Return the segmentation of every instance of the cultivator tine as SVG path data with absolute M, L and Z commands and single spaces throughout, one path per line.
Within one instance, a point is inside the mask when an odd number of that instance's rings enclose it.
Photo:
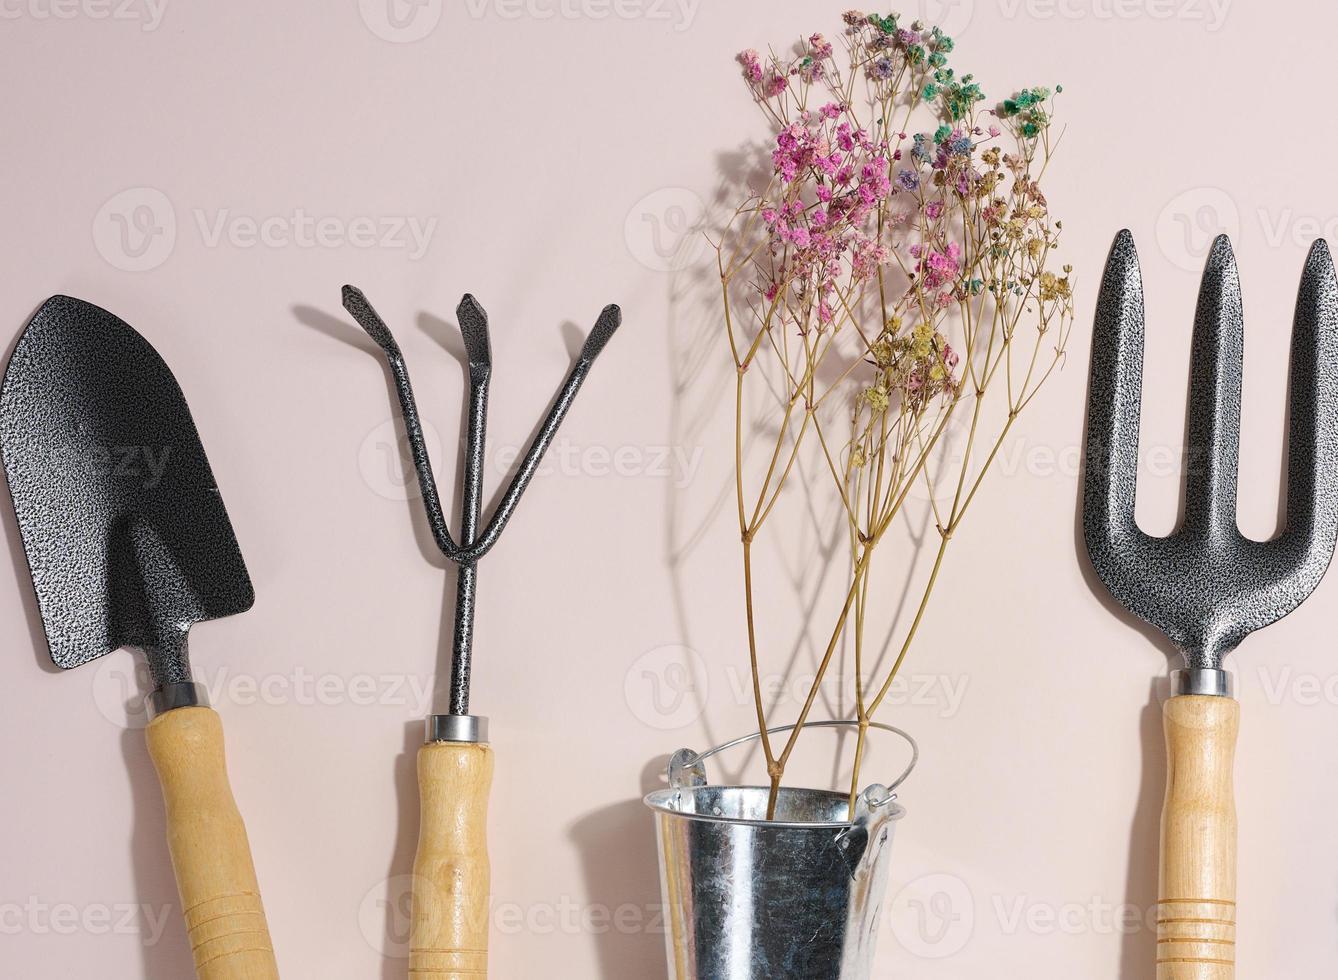
M 392 334 L 361 291 L 349 284 L 342 289 L 343 304 L 346 310 L 384 352 L 394 380 L 415 467 L 430 525 L 438 547 L 449 557 L 459 553 L 451 534 L 443 511 L 406 364 L 401 351 Z
M 482 476 L 486 451 L 486 430 L 488 395 L 492 367 L 487 315 L 472 295 L 465 294 L 457 308 L 457 315 L 468 358 L 470 387 L 462 503 L 461 548 L 466 552 L 477 536 L 482 500 Z
M 1202 277 L 1195 317 L 1191 354 L 1184 533 L 1214 540 L 1239 537 L 1236 513 L 1244 332 L 1240 285 L 1235 259 L 1227 236 L 1219 235 L 1211 246 Z
M 1134 515 L 1137 473 L 1144 339 L 1144 302 L 1137 255 L 1131 234 L 1126 230 L 1119 233 L 1112 246 L 1104 272 L 1094 328 L 1087 422 L 1084 507 L 1084 527 L 1089 550 L 1103 579 L 1109 581 L 1110 564 L 1127 555 L 1127 549 L 1141 538 Z
M 1314 588 L 1326 568 L 1338 534 L 1338 283 L 1327 244 L 1317 240 L 1309 252 L 1298 292 L 1291 346 L 1289 456 L 1286 527 L 1279 544 L 1311 569 L 1307 591 Z
M 491 371 L 491 351 L 487 314 L 472 295 L 466 293 L 457 307 L 457 317 L 467 354 L 470 386 L 461 516 L 460 547 L 465 552 L 474 544 L 478 531 L 482 502 L 482 479 L 486 449 L 487 403 Z M 457 584 L 456 617 L 454 624 L 450 714 L 466 716 L 469 712 L 469 677 L 472 666 L 472 640 L 478 580 L 478 560 L 460 561 Z
M 582 352 L 563 384 L 548 414 L 527 450 L 519 467 L 483 534 L 467 551 L 474 561 L 480 558 L 494 546 L 533 476 L 595 360 L 621 324 L 621 311 L 615 304 L 604 308 L 583 345 Z

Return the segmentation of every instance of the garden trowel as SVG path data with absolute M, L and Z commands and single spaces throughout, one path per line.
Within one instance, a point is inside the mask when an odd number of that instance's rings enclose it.
M 169 845 L 197 973 L 201 980 L 268 980 L 278 975 L 245 828 L 227 780 L 220 717 L 208 706 L 203 687 L 193 682 L 186 648 L 191 625 L 245 611 L 254 601 L 253 589 L 212 473 L 180 388 L 164 361 L 136 330 L 103 309 L 70 297 L 56 296 L 38 310 L 14 348 L 0 393 L 0 449 L 52 659 L 60 667 L 69 669 L 126 646 L 144 651 L 152 680 L 147 741 L 165 796 Z

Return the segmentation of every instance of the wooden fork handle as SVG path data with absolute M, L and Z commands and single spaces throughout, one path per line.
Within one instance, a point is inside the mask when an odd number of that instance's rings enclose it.
M 1158 915 L 1157 980 L 1235 980 L 1237 829 L 1233 774 L 1235 749 L 1239 727 L 1239 703 L 1231 697 L 1184 695 L 1171 698 L 1164 706 L 1164 722 L 1168 758 L 1166 794 L 1161 826 L 1161 859 Z

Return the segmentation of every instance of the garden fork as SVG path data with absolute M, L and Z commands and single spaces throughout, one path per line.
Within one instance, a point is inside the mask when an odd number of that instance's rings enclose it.
M 1162 817 L 1157 956 L 1157 980 L 1233 980 L 1235 972 L 1236 906 L 1236 822 L 1232 768 L 1240 713 L 1223 660 L 1249 633 L 1269 625 L 1296 608 L 1319 584 L 1333 555 L 1338 518 L 1338 285 L 1328 247 L 1320 240 L 1310 249 L 1301 280 L 1292 331 L 1286 520 L 1281 534 L 1267 543 L 1248 539 L 1238 531 L 1236 516 L 1243 329 L 1239 279 L 1229 240 L 1220 235 L 1211 246 L 1201 284 L 1193 332 L 1184 521 L 1175 533 L 1159 539 L 1141 531 L 1134 520 L 1144 337 L 1144 306 L 1138 262 L 1131 233 L 1122 230 L 1111 247 L 1096 312 L 1089 394 L 1083 520 L 1092 566 L 1115 598 L 1128 610 L 1164 633 L 1183 654 L 1185 667 L 1172 673 L 1172 695 L 1163 709 L 1168 756 L 1167 793 Z
M 417 763 L 420 797 L 420 833 L 414 865 L 408 974 L 416 980 L 477 980 L 487 974 L 490 873 L 486 844 L 487 805 L 493 774 L 493 754 L 488 744 L 487 719 L 469 714 L 472 639 L 479 560 L 494 546 L 530 482 L 594 362 L 622 322 L 618 306 L 605 307 L 486 527 L 480 528 L 488 394 L 492 366 L 487 314 L 471 295 L 466 294 L 456 310 L 468 360 L 469 391 L 460 542 L 453 540 L 437 488 L 405 360 L 393 336 L 359 289 L 345 285 L 342 298 L 345 308 L 384 353 L 392 372 L 427 514 L 435 541 L 445 556 L 459 566 L 451 673 L 449 713 L 429 716 Z

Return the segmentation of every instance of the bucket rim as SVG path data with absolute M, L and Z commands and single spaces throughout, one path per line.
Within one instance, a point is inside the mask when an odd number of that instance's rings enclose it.
M 685 791 L 694 791 L 698 789 L 770 791 L 770 787 L 751 785 L 712 785 L 697 787 L 668 787 L 648 793 L 643 799 L 644 805 L 657 814 L 696 822 L 785 829 L 831 829 L 838 830 L 849 829 L 862 821 L 858 819 L 844 821 L 786 821 L 683 812 L 668 805 L 669 799 Z M 906 817 L 906 809 L 893 797 L 879 808 L 879 821 L 895 821 Z M 848 801 L 848 794 L 835 791 L 800 787 L 783 787 L 781 792 L 799 792 L 815 794 L 843 802 Z

